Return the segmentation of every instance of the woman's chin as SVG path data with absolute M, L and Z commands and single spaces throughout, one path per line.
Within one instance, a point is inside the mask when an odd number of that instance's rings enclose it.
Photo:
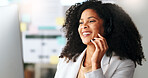
M 83 44 L 87 45 L 91 43 L 88 39 L 87 41 L 83 41 L 82 40 Z

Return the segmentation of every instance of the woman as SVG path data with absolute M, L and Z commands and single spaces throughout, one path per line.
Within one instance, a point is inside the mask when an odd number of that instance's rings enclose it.
M 142 59 L 144 59 L 144 55 L 142 51 L 141 40 L 140 42 L 141 37 L 137 29 L 128 14 L 127 14 L 118 6 L 117 5 L 108 3 L 104 4 L 99 1 L 95 0 L 92 0 L 84 2 L 82 4 L 78 3 L 72 6 L 67 10 L 66 15 L 66 21 L 63 27 L 66 34 L 67 39 L 67 43 L 60 56 L 60 60 L 57 67 L 57 71 L 55 77 L 56 78 L 133 78 L 134 71 L 137 64 L 142 65 Z

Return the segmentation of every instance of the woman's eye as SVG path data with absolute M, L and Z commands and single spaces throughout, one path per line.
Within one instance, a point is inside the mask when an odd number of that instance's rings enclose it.
M 83 24 L 83 22 L 79 22 L 79 24 Z
M 93 20 L 88 22 L 92 23 L 90 22 L 95 22 L 95 20 Z

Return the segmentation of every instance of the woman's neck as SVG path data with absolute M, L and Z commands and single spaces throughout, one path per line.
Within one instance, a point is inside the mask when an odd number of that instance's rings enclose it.
M 87 57 L 88 55 L 90 58 L 93 54 L 95 50 L 95 46 L 93 44 L 89 44 L 88 46 L 87 44 L 86 56 Z

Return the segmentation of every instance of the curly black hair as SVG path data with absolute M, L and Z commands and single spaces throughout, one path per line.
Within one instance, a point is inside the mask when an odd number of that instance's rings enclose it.
M 75 62 L 77 57 L 81 54 L 86 47 L 86 45 L 82 43 L 82 41 L 79 35 L 78 30 L 79 24 L 79 20 L 83 11 L 86 9 L 91 9 L 95 10 L 98 15 L 102 20 L 103 18 L 103 23 L 104 31 L 105 35 L 104 36 L 106 40 L 109 47 L 109 51 L 106 52 L 107 56 L 111 56 L 114 51 L 116 55 L 120 57 L 121 61 L 123 59 L 131 59 L 136 64 L 142 65 L 142 59 L 145 59 L 141 43 L 141 36 L 138 31 L 135 25 L 130 17 L 122 8 L 115 4 L 107 3 L 102 3 L 101 1 L 93 0 L 89 0 L 81 3 L 76 3 L 76 4 L 71 6 L 66 12 L 66 19 L 65 23 L 62 28 L 66 35 L 67 41 L 66 45 L 63 49 L 61 55 L 58 57 L 62 58 L 65 57 L 69 60 L 73 60 Z

